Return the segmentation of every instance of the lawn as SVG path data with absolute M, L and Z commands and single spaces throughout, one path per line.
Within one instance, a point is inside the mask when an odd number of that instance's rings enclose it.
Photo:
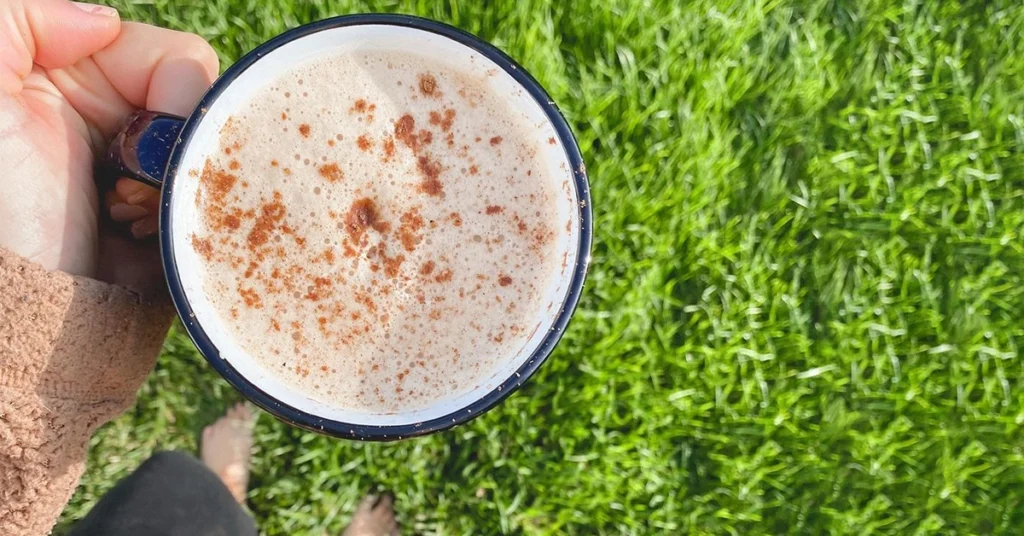
M 538 376 L 502 406 L 466 426 L 427 438 L 385 445 L 341 441 L 302 432 L 264 415 L 259 419 L 249 505 L 266 534 L 335 534 L 345 525 L 360 496 L 370 490 L 391 490 L 406 533 L 443 534 L 934 534 L 1018 534 L 1024 522 L 1024 7 L 1016 1 L 880 0 L 752 0 L 748 1 L 532 0 L 380 2 L 255 0 L 116 2 L 124 17 L 199 33 L 214 44 L 225 66 L 268 38 L 288 28 L 327 16 L 364 11 L 396 11 L 433 17 L 483 36 L 515 57 L 547 87 L 577 132 L 591 176 L 596 220 L 592 270 L 581 306 L 563 342 Z M 103 428 L 93 441 L 87 472 L 62 521 L 80 519 L 103 493 L 156 449 L 195 450 L 198 431 L 238 398 L 176 329 L 133 411 Z

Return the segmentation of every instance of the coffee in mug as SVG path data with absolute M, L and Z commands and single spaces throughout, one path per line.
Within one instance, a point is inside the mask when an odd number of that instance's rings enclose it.
M 220 127 L 218 144 L 196 173 L 198 218 L 188 240 L 202 260 L 203 288 L 229 336 L 265 370 L 294 391 L 328 405 L 365 413 L 400 413 L 421 409 L 472 390 L 523 349 L 550 306 L 545 291 L 566 278 L 569 251 L 554 238 L 570 231 L 571 219 L 556 207 L 567 202 L 568 175 L 546 167 L 537 154 L 556 140 L 551 132 L 534 124 L 506 97 L 486 85 L 487 73 L 467 72 L 412 51 L 363 50 L 323 54 L 286 70 L 251 95 Z
M 400 15 L 356 15 L 324 20 L 288 31 L 252 51 L 222 74 L 188 119 L 143 111 L 135 114 L 112 145 L 105 162 L 115 176 L 129 176 L 162 188 L 159 237 L 169 289 L 186 331 L 211 365 L 247 398 L 288 423 L 340 437 L 391 440 L 443 430 L 477 416 L 504 399 L 536 371 L 557 344 L 579 299 L 588 264 L 592 230 L 587 180 L 579 150 L 565 120 L 535 80 L 505 54 L 469 34 L 437 22 Z

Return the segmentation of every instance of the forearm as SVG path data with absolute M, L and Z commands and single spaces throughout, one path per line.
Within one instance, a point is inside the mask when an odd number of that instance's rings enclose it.
M 47 534 L 71 495 L 83 470 L 87 442 L 93 430 L 131 405 L 137 390 L 153 365 L 173 314 L 164 296 L 152 303 L 127 289 L 59 272 L 51 272 L 0 248 L 0 535 Z

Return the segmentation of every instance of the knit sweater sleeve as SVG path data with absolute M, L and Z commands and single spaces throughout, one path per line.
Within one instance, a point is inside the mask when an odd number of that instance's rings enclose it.
M 174 312 L 164 296 L 150 301 L 125 288 L 59 272 L 51 272 L 0 247 L 0 535 L 47 535 L 73 492 L 84 469 L 87 441 L 96 428 L 133 405 L 137 390 L 153 366 Z

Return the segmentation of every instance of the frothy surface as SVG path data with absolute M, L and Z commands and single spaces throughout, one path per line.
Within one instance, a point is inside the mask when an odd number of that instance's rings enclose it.
M 192 231 L 191 245 L 205 261 L 204 291 L 239 345 L 283 383 L 327 405 L 375 413 L 392 413 L 418 409 L 471 390 L 489 378 L 497 366 L 520 351 L 539 326 L 544 312 L 560 305 L 547 301 L 544 290 L 567 274 L 567 253 L 554 247 L 556 233 L 567 233 L 571 222 L 560 221 L 552 205 L 569 185 L 537 162 L 540 142 L 533 124 L 480 81 L 416 54 L 368 51 L 329 56 L 304 63 L 257 93 L 221 130 L 220 146 L 205 163 L 195 201 L 203 216 Z

